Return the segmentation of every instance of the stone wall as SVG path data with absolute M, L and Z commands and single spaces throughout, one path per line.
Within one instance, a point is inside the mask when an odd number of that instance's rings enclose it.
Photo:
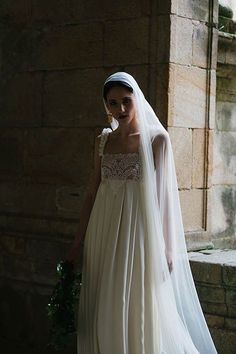
M 212 196 L 213 200 L 212 207 L 212 227 L 213 241 L 216 247 L 227 247 L 236 248 L 236 220 L 235 216 L 236 210 L 236 36 L 223 33 L 219 35 L 217 78 L 216 115 L 215 120 L 214 143 L 214 162 L 212 180 L 214 186 Z
M 226 251 L 220 250 L 208 250 L 210 251 L 192 252 L 189 254 L 190 262 L 200 301 L 215 342 L 219 354 L 232 354 L 235 352 L 236 344 L 236 250 L 230 250 Z
M 0 253 L 0 313 L 2 325 L 0 335 L 6 344 L 5 352 L 10 353 L 22 350 L 26 354 L 53 352 L 46 348 L 48 328 L 45 308 L 55 280 L 55 264 L 63 257 L 68 246 L 75 234 L 84 191 L 92 166 L 94 138 L 106 123 L 101 97 L 101 87 L 107 75 L 118 70 L 124 70 L 134 75 L 163 124 L 168 128 L 173 143 L 185 230 L 191 249 L 210 244 L 209 232 L 210 180 L 211 171 L 212 131 L 214 124 L 215 78 L 217 31 L 208 31 L 217 21 L 217 0 L 209 13 L 208 1 L 176 1 L 136 0 L 111 2 L 107 1 L 47 0 L 0 0 L 0 70 L 1 74 L 0 91 Z M 212 62 L 206 61 L 209 44 L 212 54 Z
M 162 15 L 156 1 L 131 0 L 112 2 L 108 1 L 40 0 L 0 0 L 0 69 L 1 73 L 0 92 L 0 284 L 0 312 L 1 322 L 0 341 L 7 346 L 3 348 L 8 354 L 22 351 L 31 354 L 41 352 L 52 354 L 52 350 L 45 347 L 48 340 L 48 324 L 45 308 L 56 280 L 55 275 L 56 263 L 63 257 L 76 232 L 82 200 L 87 181 L 92 168 L 94 138 L 107 123 L 101 96 L 102 85 L 108 75 L 119 70 L 125 70 L 135 76 L 144 92 L 158 111 L 162 121 L 166 122 L 167 103 L 165 78 L 168 82 L 168 70 L 161 70 L 168 65 L 161 56 L 168 57 L 169 47 L 168 23 L 166 23 L 165 46 L 160 54 L 157 44 L 163 43 L 164 26 L 161 21 Z M 157 102 L 157 85 L 161 101 Z
M 170 21 L 171 33 L 168 102 L 168 128 L 173 143 L 182 211 L 188 246 L 191 249 L 211 246 L 210 234 L 211 230 L 211 216 L 210 212 L 211 206 L 211 186 L 213 138 L 215 107 L 216 73 L 218 31 L 216 29 L 218 18 L 218 6 L 217 2 L 200 1 L 196 2 L 190 1 L 172 1 Z

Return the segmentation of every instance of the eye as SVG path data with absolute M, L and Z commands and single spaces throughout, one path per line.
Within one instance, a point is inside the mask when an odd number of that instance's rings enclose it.
M 125 97 L 123 100 L 123 104 L 127 104 L 131 102 L 131 98 L 129 97 Z
M 118 103 L 114 100 L 109 100 L 109 105 L 114 106 Z

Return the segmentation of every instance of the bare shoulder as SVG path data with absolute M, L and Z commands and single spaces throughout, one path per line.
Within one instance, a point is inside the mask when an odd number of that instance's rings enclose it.
M 167 138 L 165 134 L 158 134 L 152 137 L 152 143 L 153 147 L 160 147 L 164 145 L 166 141 Z

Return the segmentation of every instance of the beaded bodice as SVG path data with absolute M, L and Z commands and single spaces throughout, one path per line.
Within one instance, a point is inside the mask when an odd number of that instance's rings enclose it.
M 104 132 L 101 137 L 100 145 L 99 150 L 99 154 L 102 158 L 101 163 L 101 177 L 103 181 L 107 179 L 112 180 L 133 180 L 138 181 L 141 177 L 141 166 L 140 155 L 138 152 L 130 153 L 103 153 L 108 134 Z

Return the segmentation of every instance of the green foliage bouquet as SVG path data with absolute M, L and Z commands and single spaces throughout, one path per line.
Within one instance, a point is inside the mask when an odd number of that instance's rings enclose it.
M 57 350 L 64 348 L 69 345 L 72 338 L 76 331 L 76 312 L 79 300 L 80 289 L 82 278 L 82 273 L 75 273 L 73 263 L 66 261 L 61 261 L 57 266 L 57 273 L 59 277 L 59 280 L 54 288 L 51 296 L 50 301 L 47 306 L 47 312 L 51 323 L 50 336 L 50 341 L 49 345 L 53 346 Z

